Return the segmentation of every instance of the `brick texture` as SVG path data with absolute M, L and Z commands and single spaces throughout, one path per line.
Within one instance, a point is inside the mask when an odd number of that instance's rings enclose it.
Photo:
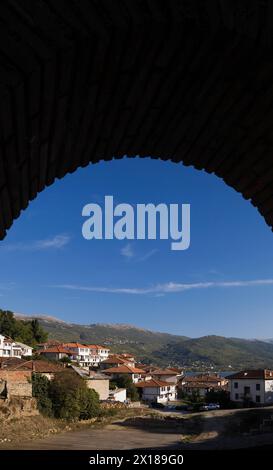
M 265 0 L 140 0 L 1 0 L 0 8 L 0 239 L 4 237 L 12 222 L 37 194 L 56 180 L 90 163 L 126 156 L 149 156 L 193 166 L 215 174 L 240 193 L 256 207 L 269 225 L 273 227 L 273 158 L 272 154 L 273 80 L 272 46 L 273 42 L 273 3 Z

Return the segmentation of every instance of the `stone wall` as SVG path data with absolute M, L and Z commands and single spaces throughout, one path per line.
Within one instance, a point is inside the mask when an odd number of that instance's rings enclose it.
M 0 383 L 1 383 L 0 387 L 6 396 L 7 398 L 16 397 L 25 397 L 32 398 L 32 394 L 31 371 L 24 371 L 6 370 L 0 369 Z M 5 387 L 6 387 L 6 391 L 4 392 Z

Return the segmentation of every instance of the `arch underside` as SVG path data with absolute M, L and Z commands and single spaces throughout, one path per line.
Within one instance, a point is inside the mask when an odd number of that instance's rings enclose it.
M 92 162 L 127 156 L 147 156 L 184 163 L 217 175 L 255 205 L 269 226 L 273 226 L 273 71 L 272 51 L 273 29 L 273 5 L 270 1 L 220 0 L 195 1 L 173 0 L 2 0 L 0 7 L 0 239 L 4 237 L 12 222 L 36 195 L 56 179 Z

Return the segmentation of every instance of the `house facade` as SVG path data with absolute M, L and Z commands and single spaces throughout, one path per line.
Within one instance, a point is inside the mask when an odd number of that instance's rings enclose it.
M 114 354 L 110 355 L 109 355 L 107 359 L 103 360 L 99 365 L 101 369 L 107 369 L 113 367 L 119 367 L 123 365 L 126 365 L 131 367 L 135 367 L 135 364 L 133 360 L 128 358 L 128 359 L 123 356 L 125 355 L 121 355 Z
M 60 360 L 66 357 L 69 358 L 70 358 L 74 355 L 69 350 L 61 346 L 56 346 L 52 347 L 49 347 L 46 349 L 39 351 L 39 355 L 47 359 L 52 360 Z
M 125 403 L 127 400 L 127 390 L 124 388 L 117 388 L 113 390 L 110 390 L 109 395 L 109 400 L 117 402 Z
M 181 377 L 183 376 L 173 369 L 156 369 L 151 372 L 152 377 L 159 380 L 165 382 L 163 381 L 174 383 L 178 383 L 179 379 L 183 378 Z
M 89 346 L 88 344 L 90 361 L 91 362 L 93 366 L 98 366 L 100 363 L 108 358 L 110 350 L 109 349 L 105 347 L 100 345 L 90 344 Z
M 140 391 L 141 398 L 143 401 L 160 403 L 164 404 L 177 399 L 176 384 L 155 379 L 152 379 L 148 381 L 143 381 L 136 384 L 136 386 Z
M 94 390 L 98 393 L 100 401 L 101 400 L 107 400 L 109 397 L 109 377 L 99 372 L 92 371 L 88 371 L 82 368 L 72 365 L 72 368 L 74 371 L 76 373 L 85 380 L 87 387 Z
M 89 368 L 90 367 L 98 366 L 99 363 L 107 358 L 109 354 L 109 349 L 100 345 L 85 345 L 75 342 L 70 343 L 63 343 L 62 346 L 71 353 L 71 359 L 79 363 L 83 367 Z
M 132 382 L 136 384 L 137 383 L 142 380 L 142 378 L 143 370 L 133 367 L 131 367 L 127 365 L 121 365 L 123 366 L 116 367 L 112 367 L 105 370 L 104 369 L 104 373 L 110 376 L 114 380 L 119 377 L 127 375 L 131 378 Z
M 32 354 L 33 348 L 29 346 L 19 342 L 16 342 L 12 339 L 8 337 L 1 335 L 0 336 L 0 357 L 16 357 L 20 358 L 23 356 L 32 356 Z
M 228 388 L 228 381 L 227 379 L 216 374 L 212 375 L 206 375 L 201 374 L 194 376 L 186 376 L 182 378 L 179 382 L 178 386 L 182 389 L 185 394 L 192 395 L 197 394 L 201 397 L 205 397 L 208 392 L 212 391 L 227 390 Z
M 257 370 L 246 370 L 227 376 L 229 384 L 230 400 L 237 403 L 250 402 L 254 403 L 257 405 L 264 404 L 268 405 L 273 404 L 273 371 L 266 369 L 261 369 Z

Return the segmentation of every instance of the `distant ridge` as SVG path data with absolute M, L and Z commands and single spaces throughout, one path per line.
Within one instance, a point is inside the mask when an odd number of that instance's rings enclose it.
M 78 341 L 84 343 L 101 343 L 109 346 L 112 352 L 127 352 L 135 355 L 139 361 L 150 363 L 154 363 L 162 366 L 177 365 L 195 370 L 206 369 L 236 370 L 246 368 L 273 368 L 273 340 L 266 340 L 230 338 L 214 335 L 209 335 L 197 338 L 193 338 L 148 330 L 143 328 L 128 324 L 92 323 L 88 325 L 70 323 L 48 315 L 37 315 L 15 314 L 18 318 L 27 320 L 33 318 L 38 318 L 43 328 L 49 333 L 49 338 L 61 341 Z

